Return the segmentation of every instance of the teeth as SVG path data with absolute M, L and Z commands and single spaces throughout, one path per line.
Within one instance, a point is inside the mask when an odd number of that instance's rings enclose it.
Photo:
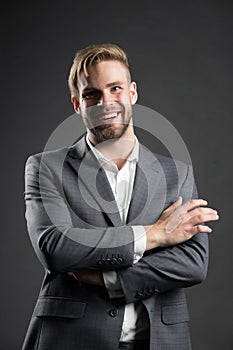
M 107 114 L 102 117 L 101 116 L 101 120 L 105 120 L 115 118 L 117 115 L 117 113 L 110 113 L 112 114 Z

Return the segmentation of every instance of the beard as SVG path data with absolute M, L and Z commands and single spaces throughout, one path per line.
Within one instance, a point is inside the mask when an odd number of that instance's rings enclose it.
M 120 138 L 126 131 L 129 125 L 129 123 L 122 123 L 121 127 L 116 130 L 115 130 L 110 126 L 103 127 L 99 126 L 96 127 L 91 129 L 90 130 L 95 137 L 96 142 L 99 143 L 110 140 L 116 140 Z
M 118 104 L 107 108 L 103 107 L 96 106 L 90 107 L 88 109 L 82 117 L 85 125 L 90 131 L 94 136 L 95 140 L 97 144 L 105 141 L 112 140 L 112 141 L 117 140 L 124 135 L 130 124 L 132 116 L 132 107 L 130 104 L 126 105 Z M 119 116 L 115 122 L 111 123 L 103 123 L 100 118 L 101 115 L 115 113 L 113 112 L 118 112 Z

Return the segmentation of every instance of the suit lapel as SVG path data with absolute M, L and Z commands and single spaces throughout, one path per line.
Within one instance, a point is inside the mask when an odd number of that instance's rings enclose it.
M 161 166 L 159 162 L 153 153 L 140 144 L 139 153 L 139 159 L 136 170 L 134 185 L 132 196 L 127 219 L 127 223 L 136 224 L 141 221 L 141 220 L 147 212 L 147 210 L 151 201 L 161 184 L 162 179 L 163 179 Z
M 91 196 L 94 200 L 94 203 L 87 203 L 97 208 L 100 208 L 103 213 L 108 217 L 114 226 L 118 226 L 122 225 L 120 216 L 116 202 L 109 183 L 104 170 L 101 167 L 99 163 L 93 154 L 89 149 L 87 145 L 84 137 L 74 145 L 70 150 L 67 155 L 67 161 L 72 167 L 76 172 L 78 176 L 78 184 L 79 188 L 82 192 L 83 197 L 85 200 L 85 192 L 88 191 Z M 91 198 L 88 194 L 87 198 Z
M 88 198 L 93 198 L 94 204 L 95 207 L 100 208 L 103 214 L 107 216 L 114 226 L 120 226 L 122 223 L 117 205 L 105 172 L 100 165 L 86 143 L 85 136 L 70 149 L 67 155 L 67 161 L 78 174 L 79 188 L 84 188 L 82 191 L 82 195 L 85 200 L 85 191 L 89 192 Z M 140 144 L 139 151 L 139 160 L 137 165 L 132 196 L 126 223 L 131 225 L 140 223 L 145 215 L 152 199 L 156 197 L 156 195 L 162 187 L 161 182 L 164 178 L 162 168 L 155 155 L 146 148 Z M 157 203 L 161 204 L 161 196 L 157 202 Z

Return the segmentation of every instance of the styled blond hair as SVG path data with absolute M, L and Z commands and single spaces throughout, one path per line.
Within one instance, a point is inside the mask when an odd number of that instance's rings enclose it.
M 115 60 L 119 61 L 127 68 L 129 75 L 129 81 L 130 79 L 130 69 L 128 59 L 126 53 L 118 46 L 114 44 L 110 44 L 106 43 L 107 44 L 99 44 L 87 46 L 86 48 L 79 50 L 76 54 L 71 67 L 69 76 L 68 83 L 71 95 L 72 96 L 79 97 L 78 81 L 82 72 L 83 72 L 86 77 L 88 76 L 87 67 L 91 65 L 96 64 L 102 61 L 111 60 Z

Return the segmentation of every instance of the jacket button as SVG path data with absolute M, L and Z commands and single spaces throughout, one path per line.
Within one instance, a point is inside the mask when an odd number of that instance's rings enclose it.
M 135 296 L 135 299 L 139 299 L 143 297 L 144 295 L 144 294 L 138 291 Z
M 109 312 L 109 315 L 112 317 L 116 317 L 118 315 L 118 311 L 115 307 L 113 310 L 112 308 Z
M 144 293 L 145 296 L 150 296 L 152 293 L 148 290 L 147 289 Z
M 117 264 L 117 258 L 113 257 L 111 260 L 111 264 L 113 265 Z

